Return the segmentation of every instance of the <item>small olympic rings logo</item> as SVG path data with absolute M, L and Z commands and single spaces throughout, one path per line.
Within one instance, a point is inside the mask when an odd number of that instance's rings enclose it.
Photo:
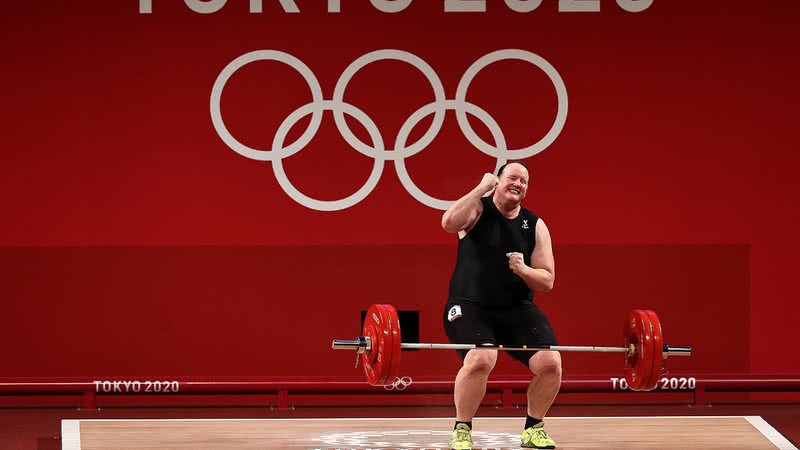
M 404 390 L 413 384 L 413 379 L 407 375 L 403 377 L 397 377 L 393 383 L 389 385 L 384 385 L 384 389 L 390 391 L 395 390 L 400 391 Z
M 323 211 L 335 211 L 349 208 L 367 197 L 377 185 L 386 161 L 392 161 L 402 185 L 416 200 L 432 208 L 444 210 L 453 202 L 432 197 L 416 186 L 407 172 L 404 160 L 424 150 L 440 132 L 447 109 L 455 112 L 458 125 L 465 138 L 480 151 L 496 159 L 496 169 L 511 159 L 526 159 L 544 150 L 555 141 L 565 125 L 568 111 L 568 98 L 565 84 L 556 69 L 542 57 L 529 51 L 514 49 L 497 50 L 480 57 L 465 72 L 457 85 L 455 98 L 447 99 L 442 82 L 432 67 L 418 56 L 402 50 L 384 49 L 370 52 L 356 59 L 344 71 L 336 83 L 331 101 L 324 98 L 321 86 L 311 69 L 298 58 L 279 50 L 258 50 L 241 55 L 225 66 L 213 84 L 210 99 L 211 118 L 216 131 L 225 144 L 241 155 L 258 161 L 271 161 L 274 174 L 279 184 L 292 199 L 308 208 Z M 467 92 L 472 81 L 479 72 L 491 64 L 503 60 L 520 60 L 530 63 L 542 70 L 552 81 L 557 96 L 558 108 L 555 119 L 550 129 L 540 140 L 529 146 L 517 149 L 509 149 L 503 133 L 498 124 L 488 112 L 467 100 Z M 277 61 L 291 66 L 306 80 L 311 92 L 311 101 L 297 108 L 282 121 L 273 139 L 270 149 L 253 148 L 237 140 L 226 127 L 221 111 L 221 98 L 226 84 L 234 73 L 250 63 L 265 60 Z M 318 132 L 325 109 L 332 111 L 336 126 L 344 139 L 355 150 L 374 159 L 373 169 L 366 183 L 352 195 L 336 200 L 318 200 L 303 194 L 289 181 L 281 160 L 302 150 Z M 376 123 L 363 110 L 343 100 L 348 83 L 359 70 L 371 63 L 383 60 L 396 60 L 410 64 L 424 74 L 433 89 L 434 100 L 418 109 L 408 117 L 401 127 L 390 149 L 386 147 Z M 308 127 L 296 141 L 287 144 L 285 140 L 291 128 L 300 120 L 310 114 L 311 118 Z M 371 144 L 362 141 L 353 134 L 345 119 L 345 113 L 358 121 L 370 135 Z M 483 123 L 491 133 L 494 146 L 477 135 L 468 121 L 467 114 L 472 115 Z M 431 125 L 417 141 L 409 143 L 408 138 L 414 127 L 422 120 L 432 114 L 433 118 Z

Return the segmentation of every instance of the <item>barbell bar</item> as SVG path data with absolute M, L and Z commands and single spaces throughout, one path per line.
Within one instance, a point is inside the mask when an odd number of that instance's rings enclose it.
M 424 350 L 428 349 L 437 350 L 459 350 L 482 349 L 510 351 L 532 351 L 549 350 L 563 352 L 588 352 L 611 353 L 624 353 L 629 354 L 634 351 L 632 346 L 624 347 L 580 346 L 562 346 L 558 345 L 554 346 L 530 346 L 512 347 L 501 345 L 452 344 L 434 343 L 401 343 L 401 349 L 416 350 Z M 332 344 L 332 349 L 349 350 L 355 350 L 359 353 L 366 351 L 371 347 L 370 339 L 362 336 L 366 341 L 354 340 L 334 340 Z M 665 344 L 662 351 L 670 356 L 690 356 L 691 352 L 691 347 L 683 346 L 670 346 Z
M 623 335 L 625 346 L 616 347 L 598 346 L 568 346 L 564 345 L 546 346 L 520 346 L 426 343 L 402 343 L 399 320 L 396 310 L 392 305 L 382 304 L 374 304 L 369 307 L 365 318 L 362 335 L 353 340 L 336 339 L 332 341 L 332 348 L 338 350 L 355 350 L 357 354 L 356 366 L 360 360 L 369 385 L 389 385 L 398 377 L 401 349 L 492 350 L 517 351 L 539 351 L 619 353 L 625 354 L 625 378 L 631 389 L 644 391 L 654 389 L 664 368 L 664 361 L 671 356 L 691 356 L 692 348 L 688 346 L 670 346 L 663 342 L 663 333 L 661 323 L 654 311 L 637 309 L 630 312 L 624 327 Z

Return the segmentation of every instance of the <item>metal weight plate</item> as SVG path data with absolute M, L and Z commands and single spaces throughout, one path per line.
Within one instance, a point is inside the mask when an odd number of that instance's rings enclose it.
M 361 354 L 361 361 L 368 383 L 372 385 L 384 385 L 393 381 L 399 371 L 400 347 L 400 335 L 399 322 L 395 309 L 390 305 L 373 304 L 368 309 L 365 317 L 362 335 L 371 339 L 371 350 Z
M 645 390 L 651 390 L 656 388 L 664 368 L 663 347 L 664 341 L 663 336 L 663 332 L 660 320 L 655 312 L 651 310 L 645 310 L 649 318 L 652 330 L 653 342 L 652 380 L 647 384 L 648 388 Z
M 651 389 L 653 365 L 654 352 L 652 331 L 648 314 L 642 310 L 632 310 L 629 315 L 624 328 L 625 346 L 633 344 L 635 350 L 625 358 L 625 378 L 631 390 L 637 391 Z

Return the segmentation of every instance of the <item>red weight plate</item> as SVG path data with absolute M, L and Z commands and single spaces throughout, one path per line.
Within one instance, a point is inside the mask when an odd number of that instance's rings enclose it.
M 392 359 L 393 348 L 391 340 L 391 329 L 392 327 L 390 314 L 387 310 L 386 305 L 380 304 L 376 304 L 371 307 L 376 311 L 379 317 L 380 328 L 378 329 L 379 337 L 381 344 L 380 353 L 377 354 L 377 358 L 380 359 L 380 371 L 377 377 L 371 385 L 385 385 L 389 382 L 389 372 Z
M 647 390 L 655 389 L 663 372 L 663 346 L 664 342 L 663 337 L 663 332 L 660 320 L 655 312 L 651 310 L 645 310 L 650 320 L 653 339 L 653 344 L 652 379 L 648 384 Z
M 390 384 L 394 380 L 390 378 L 392 367 L 392 362 L 394 358 L 393 332 L 393 325 L 390 311 L 390 307 L 384 304 L 374 305 L 379 312 L 383 326 L 384 327 L 380 330 L 382 343 L 382 370 L 382 378 L 376 381 L 376 385 L 385 385 Z
M 654 389 L 654 376 L 653 371 L 655 355 L 654 347 L 653 330 L 651 325 L 650 318 L 646 311 L 642 310 L 636 310 L 638 319 L 640 326 L 639 330 L 640 334 L 637 339 L 641 342 L 642 348 L 637 365 L 639 374 L 640 382 L 637 390 L 645 391 Z
M 376 305 L 371 305 L 367 311 L 364 322 L 363 329 L 363 335 L 369 338 L 371 343 L 370 351 L 361 354 L 361 361 L 364 372 L 368 382 L 370 385 L 382 384 L 385 378 L 383 356 L 385 344 L 382 331 L 385 327 L 383 318 L 380 311 Z
M 624 343 L 625 347 L 629 347 L 633 344 L 633 352 L 629 352 L 626 356 L 624 362 L 624 375 L 629 388 L 635 379 L 638 386 L 638 373 L 634 374 L 637 364 L 639 347 L 636 341 L 636 334 L 634 331 L 637 326 L 633 311 L 631 311 L 625 321 L 623 331 Z
M 361 354 L 361 360 L 368 383 L 372 385 L 383 385 L 393 382 L 399 372 L 400 346 L 400 333 L 398 316 L 392 305 L 382 305 L 374 304 L 369 307 L 364 322 L 363 335 L 371 339 L 371 351 Z
M 633 387 L 634 383 L 637 387 L 639 384 L 639 373 L 636 367 L 639 359 L 639 345 L 636 341 L 636 332 L 637 322 L 632 310 L 625 319 L 625 326 L 623 327 L 622 334 L 625 338 L 625 346 L 628 347 L 633 344 L 633 352 L 629 353 L 625 356 L 625 380 L 628 384 L 628 387 Z
M 360 358 L 363 370 L 369 384 L 374 385 L 382 376 L 382 365 L 383 357 L 378 358 L 382 353 L 382 347 L 383 343 L 380 337 L 380 315 L 373 305 L 368 310 L 365 317 L 362 333 L 363 336 L 369 338 L 371 347 L 368 352 L 360 354 Z
M 399 374 L 401 351 L 401 333 L 399 317 L 395 308 L 391 305 L 383 305 L 388 316 L 388 322 L 390 326 L 389 335 L 387 338 L 387 343 L 392 350 L 386 360 L 387 370 L 386 368 L 387 378 L 384 384 L 393 384 Z
M 626 357 L 625 364 L 625 377 L 630 389 L 636 391 L 647 389 L 652 377 L 654 351 L 653 353 L 653 338 L 649 316 L 643 310 L 634 310 L 629 313 L 625 328 L 626 345 L 634 344 L 634 352 Z

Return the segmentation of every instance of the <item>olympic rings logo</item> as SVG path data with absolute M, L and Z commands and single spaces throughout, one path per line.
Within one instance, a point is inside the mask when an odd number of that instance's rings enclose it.
M 258 161 L 271 161 L 274 174 L 279 184 L 292 199 L 308 208 L 323 211 L 334 211 L 346 209 L 358 203 L 369 195 L 379 182 L 386 161 L 392 161 L 402 185 L 415 199 L 429 207 L 443 210 L 453 202 L 432 197 L 417 187 L 407 172 L 404 160 L 424 150 L 440 132 L 447 110 L 454 110 L 460 130 L 467 140 L 481 152 L 496 159 L 496 169 L 511 159 L 521 160 L 532 156 L 544 150 L 553 143 L 564 127 L 567 118 L 568 100 L 566 86 L 556 69 L 539 55 L 521 49 L 505 49 L 492 52 L 480 57 L 466 70 L 458 84 L 454 99 L 447 99 L 442 82 L 432 67 L 418 56 L 402 50 L 384 49 L 370 52 L 358 58 L 346 68 L 336 83 L 331 101 L 324 99 L 321 86 L 311 69 L 296 57 L 278 50 L 260 50 L 247 53 L 231 61 L 219 74 L 213 85 L 210 98 L 211 118 L 216 131 L 225 144 L 241 155 Z M 538 67 L 551 79 L 557 95 L 558 110 L 551 128 L 539 141 L 527 147 L 516 149 L 509 149 L 502 131 L 496 121 L 483 108 L 467 101 L 467 92 L 472 81 L 479 72 L 491 64 L 503 60 L 521 60 Z M 270 149 L 252 148 L 236 139 L 227 128 L 221 114 L 221 98 L 227 82 L 234 73 L 250 63 L 265 60 L 277 61 L 291 66 L 306 80 L 311 92 L 312 101 L 297 108 L 280 123 Z M 291 183 L 284 170 L 282 160 L 304 149 L 318 131 L 324 110 L 332 111 L 336 126 L 344 139 L 355 150 L 374 159 L 373 169 L 366 183 L 353 194 L 337 200 L 318 200 L 303 194 Z M 348 83 L 357 72 L 370 63 L 383 60 L 396 60 L 410 64 L 424 74 L 433 89 L 434 101 L 422 106 L 409 116 L 401 127 L 391 148 L 387 148 L 376 124 L 363 110 L 343 100 Z M 491 133 L 495 145 L 488 143 L 476 134 L 468 121 L 467 114 L 472 115 L 483 123 Z M 345 119 L 345 113 L 358 121 L 368 132 L 372 144 L 363 142 L 353 134 Z M 300 120 L 310 114 L 311 118 L 308 127 L 295 142 L 287 144 L 285 140 L 290 129 Z M 414 127 L 422 120 L 432 114 L 433 118 L 431 125 L 417 141 L 409 143 L 408 138 Z
M 390 391 L 395 390 L 400 391 L 404 390 L 413 384 L 413 379 L 407 375 L 403 377 L 396 377 L 395 381 L 390 385 L 384 385 L 384 389 Z

